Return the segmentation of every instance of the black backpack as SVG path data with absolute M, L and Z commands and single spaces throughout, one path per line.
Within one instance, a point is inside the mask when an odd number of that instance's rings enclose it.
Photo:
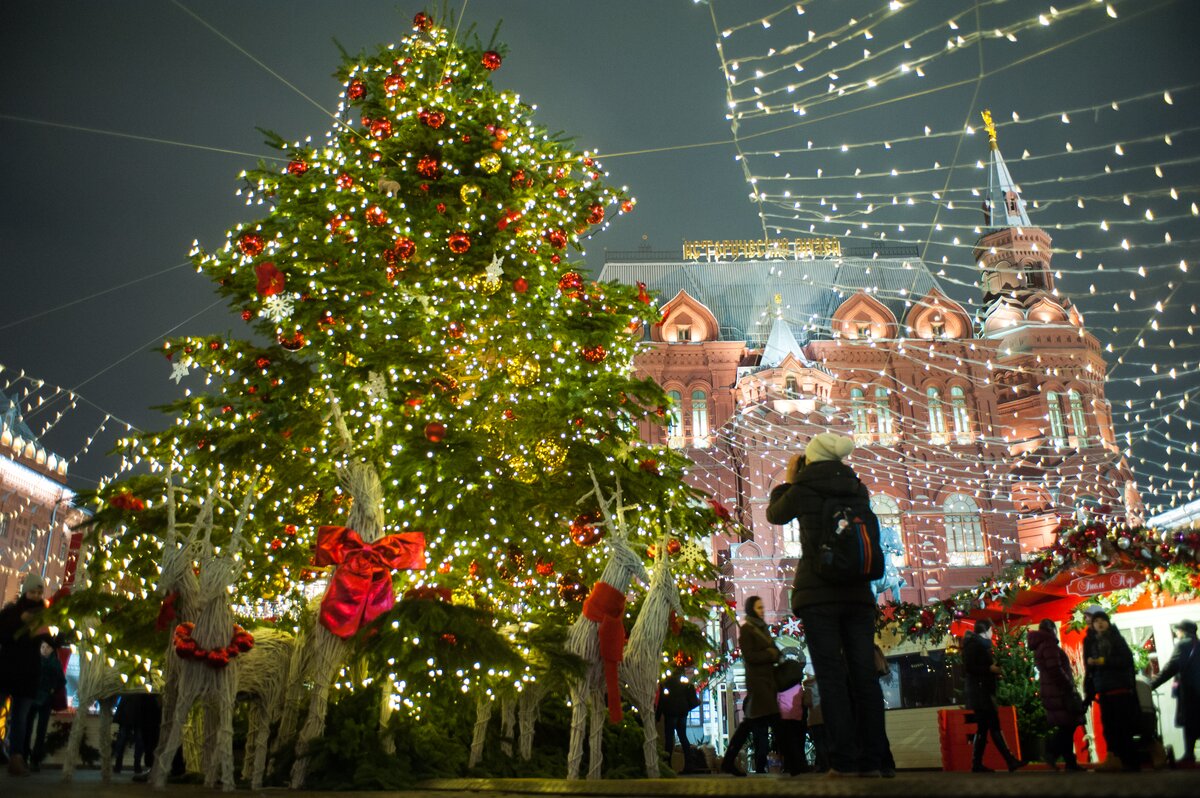
M 850 582 L 871 581 L 881 578 L 884 573 L 884 561 L 878 520 L 868 505 L 857 498 L 831 497 L 824 500 L 822 511 L 822 527 L 818 534 L 815 568 L 817 575 L 830 582 Z

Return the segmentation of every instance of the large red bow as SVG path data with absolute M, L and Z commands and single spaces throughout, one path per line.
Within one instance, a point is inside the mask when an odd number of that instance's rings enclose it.
M 603 581 L 597 581 L 584 603 L 581 614 L 596 623 L 600 656 L 604 666 L 609 716 L 610 723 L 619 723 L 623 717 L 617 668 L 623 659 L 625 632 L 622 618 L 624 614 L 626 599 L 625 594 Z
M 337 565 L 321 604 L 319 620 L 334 635 L 345 639 L 352 636 L 365 624 L 391 609 L 395 602 L 392 584 L 392 570 L 420 570 L 426 567 L 424 534 L 420 532 L 399 533 L 386 536 L 372 544 L 364 543 L 356 530 L 337 526 L 321 526 L 318 531 L 315 561 L 316 566 Z

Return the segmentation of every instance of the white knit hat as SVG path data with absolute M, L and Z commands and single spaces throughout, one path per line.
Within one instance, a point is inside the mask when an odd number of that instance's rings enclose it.
M 805 450 L 805 458 L 808 463 L 832 460 L 841 460 L 852 452 L 855 447 L 854 441 L 848 437 L 832 433 L 822 433 L 813 437 L 808 443 Z
M 21 590 L 22 596 L 32 590 L 45 587 L 45 581 L 41 574 L 36 572 L 29 572 L 23 579 L 21 585 Z

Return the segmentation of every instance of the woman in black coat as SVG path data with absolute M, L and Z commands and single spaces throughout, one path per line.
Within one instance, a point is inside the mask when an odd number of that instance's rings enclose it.
M 1091 634 L 1085 637 L 1084 650 L 1086 668 L 1084 686 L 1085 704 L 1095 700 L 1099 702 L 1104 736 L 1107 747 L 1119 757 L 1126 771 L 1140 771 L 1140 758 L 1134 735 L 1140 724 L 1140 710 L 1136 694 L 1134 658 L 1132 652 L 1120 632 L 1111 622 L 1107 613 L 1097 612 L 1091 618 Z
M 1197 625 L 1193 621 L 1185 620 L 1175 625 L 1178 641 L 1170 659 L 1152 683 L 1154 690 L 1172 678 L 1177 679 L 1175 724 L 1184 731 L 1184 752 L 1179 762 L 1195 763 L 1195 745 L 1200 735 L 1200 643 L 1197 639 Z
M 31 572 L 22 581 L 20 596 L 0 610 L 0 703 L 11 697 L 8 728 L 9 774 L 16 776 L 30 775 L 23 753 L 26 737 L 26 727 L 41 678 L 41 645 L 43 641 L 50 642 L 49 635 L 37 632 L 39 616 L 45 607 L 44 595 L 44 579 L 37 572 Z
M 781 657 L 763 617 L 765 607 L 760 597 L 752 596 L 747 599 L 745 621 L 740 628 L 738 642 L 741 649 L 748 695 L 745 716 L 732 735 L 721 765 L 722 771 L 737 776 L 746 776 L 746 772 L 738 766 L 736 758 L 752 732 L 765 726 L 770 726 L 777 739 L 781 739 L 780 711 L 773 667 Z M 785 762 L 785 769 L 792 773 L 795 763 Z
M 1076 728 L 1083 723 L 1082 702 L 1075 688 L 1073 673 L 1069 659 L 1059 644 L 1056 627 L 1053 621 L 1046 619 L 1040 622 L 1038 630 L 1029 632 L 1027 636 L 1027 647 L 1033 651 L 1039 676 L 1039 696 L 1047 717 L 1047 722 L 1054 728 L 1046 741 L 1046 762 L 1053 769 L 1057 769 L 1057 760 L 1061 755 L 1067 770 L 1077 771 L 1081 770 L 1074 752 L 1074 736 Z

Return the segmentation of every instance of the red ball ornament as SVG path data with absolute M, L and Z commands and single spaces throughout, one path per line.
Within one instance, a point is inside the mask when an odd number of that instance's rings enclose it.
M 281 346 L 289 351 L 297 351 L 305 345 L 305 338 L 302 332 L 296 331 L 293 335 L 289 336 L 285 335 L 280 335 L 277 340 Z
M 249 257 L 255 257 L 263 252 L 265 246 L 262 237 L 254 233 L 244 233 L 238 240 L 238 247 L 243 254 Z
M 621 203 L 621 208 L 623 212 L 627 213 L 631 212 L 634 206 L 634 202 L 631 200 L 626 200 Z
M 561 275 L 558 282 L 558 287 L 560 292 L 567 294 L 575 293 L 582 289 L 583 281 L 579 273 L 571 271 Z
M 675 538 L 670 538 L 667 544 L 667 551 L 670 556 L 674 556 L 678 555 L 682 547 L 682 545 L 679 540 Z
M 288 165 L 287 169 L 288 173 L 298 176 L 303 174 L 308 171 L 309 167 L 307 163 L 301 160 L 293 160 Z
M 538 558 L 535 567 L 536 573 L 541 576 L 551 576 L 554 572 L 554 566 L 552 561 L 545 561 L 541 558 Z
M 365 216 L 368 225 L 378 227 L 384 226 L 388 223 L 389 219 L 387 212 L 379 206 L 372 206 L 366 211 Z
M 423 12 L 418 12 L 413 19 L 413 25 L 416 30 L 426 31 L 433 27 L 433 20 L 428 15 Z
M 354 178 L 350 175 L 346 173 L 340 173 L 336 181 L 336 185 L 343 190 L 347 190 L 353 187 L 354 183 Z
M 390 137 L 392 133 L 392 125 L 390 120 L 385 118 L 371 121 L 370 126 L 370 133 L 373 138 L 380 140 Z
M 481 62 L 485 69 L 489 71 L 493 71 L 500 67 L 502 60 L 500 55 L 494 51 L 486 51 L 481 58 Z
M 546 233 L 545 238 L 550 245 L 556 249 L 564 249 L 567 244 L 567 238 L 564 232 L 560 230 L 552 230 Z
M 436 211 L 440 214 L 444 214 L 446 210 L 446 206 L 445 203 L 439 202 L 435 207 Z
M 604 535 L 603 528 L 594 525 L 599 519 L 595 513 L 585 513 L 576 517 L 570 524 L 570 536 L 573 542 L 580 547 L 587 548 L 596 544 Z
M 527 292 L 528 288 L 528 283 L 524 277 L 518 277 L 513 283 L 513 289 L 516 293 L 523 294 Z
M 450 235 L 448 239 L 448 245 L 451 251 L 457 254 L 462 254 L 468 251 L 471 246 L 471 241 L 469 235 L 460 231 Z
M 429 127 L 435 129 L 439 129 L 445 123 L 445 113 L 438 111 L 424 113 L 421 118 L 422 122 Z
M 656 475 L 659 474 L 659 466 L 657 460 L 651 458 L 647 458 L 639 462 L 639 467 L 642 471 Z
M 257 368 L 263 369 L 267 368 L 270 364 L 269 358 L 263 357 L 258 357 L 255 362 Z
M 583 347 L 580 352 L 582 358 L 586 361 L 593 364 L 601 362 L 605 360 L 607 356 L 607 350 L 602 346 L 598 345 L 590 347 Z
M 384 86 L 387 96 L 393 97 L 406 89 L 406 82 L 401 75 L 393 74 L 389 74 L 384 81 Z
M 595 204 L 590 206 L 587 218 L 587 223 L 594 225 L 601 223 L 605 217 L 605 211 L 603 206 L 599 204 Z
M 390 248 L 384 251 L 384 257 L 390 266 L 394 266 L 399 262 L 407 262 L 415 255 L 415 243 L 410 239 L 406 237 L 399 237 Z
M 453 339 L 458 339 L 462 337 L 465 331 L 463 325 L 457 321 L 452 321 L 447 326 L 447 335 Z
M 587 596 L 588 592 L 587 588 L 583 585 L 580 575 L 576 572 L 569 572 L 560 576 L 558 582 L 558 593 L 563 600 L 574 602 L 582 601 Z
M 358 100 L 363 98 L 366 93 L 366 87 L 364 82 L 360 79 L 356 78 L 350 82 L 347 88 L 347 97 L 351 100 Z
M 444 439 L 446 432 L 446 427 L 443 423 L 437 422 L 430 422 L 425 426 L 424 433 L 426 438 L 433 443 L 439 443 Z
M 244 321 L 250 321 L 253 317 L 254 313 L 250 310 L 242 310 L 241 316 Z
M 432 156 L 427 155 L 420 158 L 417 165 L 417 172 L 423 177 L 430 179 L 436 179 L 440 177 L 441 173 L 441 167 L 438 159 Z

